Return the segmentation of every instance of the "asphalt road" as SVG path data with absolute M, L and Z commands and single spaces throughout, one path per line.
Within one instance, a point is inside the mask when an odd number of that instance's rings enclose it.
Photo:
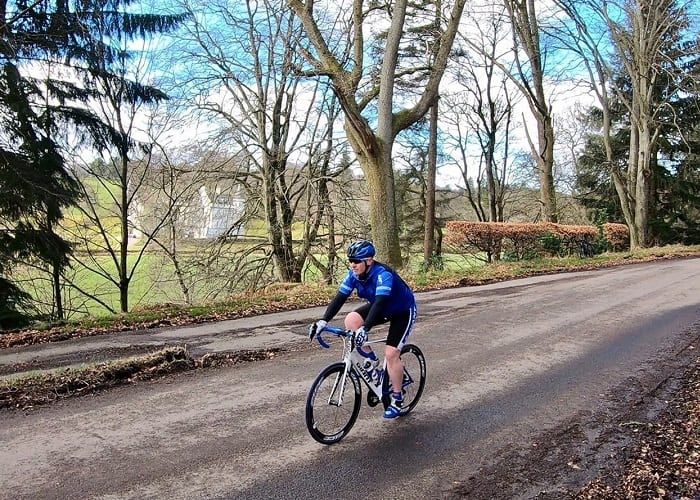
M 364 406 L 352 432 L 339 444 L 325 447 L 310 439 L 304 424 L 304 402 L 313 377 L 341 354 L 337 348 L 328 352 L 303 340 L 307 323 L 319 316 L 319 308 L 201 327 L 133 335 L 141 341 L 187 342 L 201 350 L 281 343 L 294 349 L 271 360 L 212 370 L 205 370 L 115 389 L 93 396 L 67 400 L 49 407 L 0 414 L 0 499 L 79 498 L 172 498 L 296 498 L 440 498 L 454 496 L 456 489 L 470 483 L 495 485 L 512 466 L 512 456 L 528 457 L 541 448 L 543 461 L 569 461 L 570 475 L 529 472 L 500 495 L 477 489 L 465 495 L 471 498 L 529 498 L 586 480 L 594 471 L 576 464 L 577 458 L 611 450 L 594 422 L 619 410 L 619 405 L 645 401 L 645 411 L 653 411 L 652 399 L 661 397 L 660 388 L 696 351 L 700 334 L 700 259 L 685 259 L 534 278 L 492 285 L 419 294 L 419 319 L 412 341 L 421 346 L 427 358 L 428 379 L 424 396 L 412 414 L 396 421 L 383 421 L 380 409 Z M 62 356 L 52 349 L 71 349 L 72 343 L 41 348 L 46 356 Z M 31 357 L 29 349 L 16 349 L 3 354 Z

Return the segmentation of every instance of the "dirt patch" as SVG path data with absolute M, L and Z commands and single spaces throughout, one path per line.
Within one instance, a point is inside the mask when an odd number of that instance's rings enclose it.
M 270 359 L 276 356 L 282 349 L 243 350 L 234 352 L 220 352 L 207 354 L 194 359 L 184 347 L 169 347 L 140 356 L 95 363 L 79 368 L 64 368 L 31 375 L 5 379 L 0 382 L 0 409 L 26 409 L 51 403 L 57 400 L 86 395 L 117 386 L 160 377 L 175 373 L 193 370 L 235 365 L 241 363 Z M 115 355 L 111 348 L 108 352 L 103 352 L 102 356 Z M 15 365 L 10 373 L 21 371 Z M 122 354 L 131 349 L 122 349 L 118 354 Z M 95 360 L 94 353 L 91 361 Z
M 153 346 L 143 345 L 130 345 L 132 346 L 107 348 L 98 350 L 92 350 L 77 354 L 73 353 L 60 356 L 54 356 L 49 359 L 42 358 L 38 358 L 28 362 L 20 363 L 15 363 L 11 365 L 0 365 L 0 376 L 33 371 L 36 370 L 46 370 L 80 364 L 106 362 L 112 360 L 146 355 L 154 352 Z

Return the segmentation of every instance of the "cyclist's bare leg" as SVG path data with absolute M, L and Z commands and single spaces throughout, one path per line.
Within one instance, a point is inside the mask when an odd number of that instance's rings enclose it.
M 346 329 L 354 331 L 363 326 L 364 322 L 364 318 L 358 313 L 353 311 L 346 316 L 344 320 L 344 324 Z M 365 345 L 361 348 L 363 352 L 368 353 L 373 352 L 370 346 Z
M 396 388 L 401 388 L 403 383 L 403 366 L 400 357 L 400 350 L 395 347 L 387 345 L 385 349 L 385 356 L 387 363 L 387 369 L 393 390 L 396 391 Z

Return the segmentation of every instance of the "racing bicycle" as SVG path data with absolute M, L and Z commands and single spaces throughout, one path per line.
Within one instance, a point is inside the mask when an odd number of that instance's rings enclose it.
M 331 347 L 323 338 L 322 333 L 327 332 L 343 339 L 343 360 L 332 364 L 323 369 L 315 379 L 307 396 L 305 417 L 308 430 L 314 439 L 323 444 L 333 444 L 339 442 L 351 429 L 359 414 L 362 398 L 362 382 L 367 388 L 367 404 L 371 407 L 375 407 L 381 402 L 385 410 L 389 404 L 392 388 L 386 368 L 385 358 L 381 369 L 365 368 L 365 359 L 357 352 L 352 331 L 327 325 L 318 332 L 316 337 L 320 345 L 325 348 Z M 426 362 L 422 352 L 415 344 L 405 344 L 401 350 L 401 357 L 404 367 L 404 372 L 402 385 L 403 399 L 400 417 L 408 414 L 417 404 L 422 394 L 426 378 Z M 366 342 L 365 346 L 385 342 L 385 338 Z

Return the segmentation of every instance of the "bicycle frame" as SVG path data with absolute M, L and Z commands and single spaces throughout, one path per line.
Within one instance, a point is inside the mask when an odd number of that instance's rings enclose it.
M 364 359 L 355 351 L 352 339 L 352 332 L 339 328 L 326 325 L 317 335 L 318 343 L 325 348 L 331 348 L 323 339 L 321 333 L 327 331 L 343 339 L 343 361 L 345 368 L 341 380 L 336 380 L 333 388 L 332 395 L 337 393 L 338 383 L 340 383 L 339 400 L 334 403 L 341 407 L 346 382 L 350 372 L 354 370 L 359 379 L 363 381 L 365 385 L 380 401 L 384 395 L 382 388 L 384 378 L 387 374 L 386 359 L 383 359 L 383 363 L 380 375 L 375 382 L 363 367 Z M 385 339 L 369 341 L 364 345 L 384 343 Z M 330 395 L 329 404 L 332 403 Z

